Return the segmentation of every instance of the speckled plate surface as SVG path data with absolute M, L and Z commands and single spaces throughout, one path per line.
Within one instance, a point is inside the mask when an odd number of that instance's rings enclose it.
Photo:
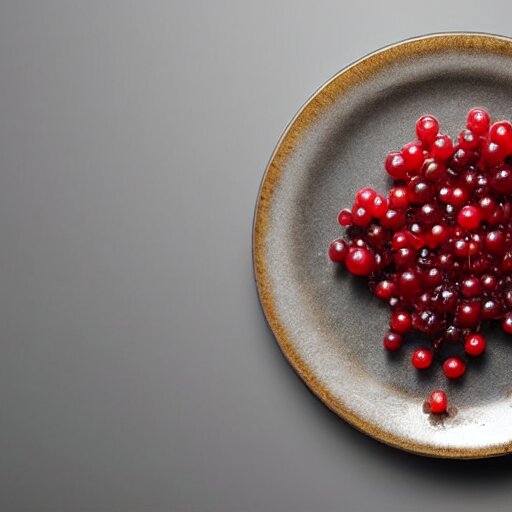
M 414 372 L 408 360 L 417 343 L 408 344 L 400 354 L 390 355 L 382 350 L 382 340 L 388 320 L 388 310 L 367 292 L 365 281 L 337 269 L 325 256 L 329 241 L 343 233 L 335 221 L 339 209 L 350 204 L 356 189 L 369 184 L 384 192 L 390 185 L 382 166 L 386 154 L 412 139 L 415 120 L 424 113 L 432 113 L 441 120 L 442 130 L 454 136 L 463 128 L 467 111 L 474 105 L 486 106 L 494 118 L 512 118 L 512 40 L 497 36 L 460 33 L 421 37 L 384 48 L 347 67 L 321 87 L 294 118 L 280 140 L 264 176 L 257 204 L 254 228 L 254 264 L 259 295 L 269 323 L 287 359 L 310 388 L 332 410 L 364 432 L 388 444 L 423 455 L 457 458 L 474 458 L 501 455 L 512 450 L 512 340 L 496 329 L 488 332 L 489 349 L 486 356 L 471 366 L 462 382 L 446 382 L 439 366 L 426 373 Z M 448 417 L 438 418 L 423 412 L 424 398 L 436 387 L 447 389 L 452 405 Z

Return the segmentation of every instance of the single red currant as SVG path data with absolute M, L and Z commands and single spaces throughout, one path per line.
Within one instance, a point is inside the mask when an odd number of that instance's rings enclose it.
M 424 159 L 423 152 L 422 148 L 420 143 L 416 142 L 411 142 L 403 146 L 401 152 L 406 170 L 411 172 L 418 173 L 421 168 Z
M 455 147 L 453 156 L 449 162 L 449 166 L 451 170 L 457 172 L 455 173 L 460 173 L 471 166 L 476 163 L 479 158 L 479 154 L 477 152 L 463 149 L 459 147 Z
M 434 390 L 431 394 L 428 400 L 429 406 L 430 404 L 430 409 L 431 413 L 436 414 L 441 414 L 447 412 L 447 397 L 445 392 L 441 390 Z
M 395 230 L 400 228 L 404 225 L 406 218 L 405 214 L 403 210 L 388 209 L 383 217 L 379 219 L 382 226 L 392 230 Z
M 358 190 L 355 196 L 355 200 L 356 204 L 365 208 L 369 208 L 375 197 L 377 193 L 370 187 L 366 186 Z
M 374 247 L 379 249 L 383 248 L 390 238 L 390 234 L 385 228 L 378 224 L 372 224 L 368 229 L 366 234 L 366 238 L 369 244 Z
M 415 368 L 420 369 L 425 369 L 431 366 L 433 361 L 433 352 L 428 349 L 418 349 L 413 353 L 412 358 L 412 363 Z
M 502 302 L 498 299 L 493 299 L 491 298 L 482 303 L 482 311 L 481 315 L 483 320 L 490 320 L 499 318 L 502 314 L 503 308 Z
M 460 226 L 466 229 L 471 230 L 476 229 L 480 224 L 482 220 L 482 216 L 480 211 L 478 207 L 472 205 L 468 205 L 463 207 L 460 211 L 457 217 L 457 221 Z
M 435 117 L 430 115 L 425 115 L 420 117 L 416 123 L 416 133 L 419 140 L 429 145 L 433 143 L 439 131 L 439 123 Z
M 409 182 L 407 186 L 408 195 L 407 196 L 409 203 L 417 205 L 422 205 L 429 202 L 433 198 L 434 192 L 432 185 L 427 182 L 423 177 L 419 176 L 414 176 Z
M 507 195 L 512 193 L 512 167 L 504 164 L 497 168 L 491 171 L 489 180 L 489 184 L 492 190 L 498 194 L 503 195 Z
M 398 280 L 398 287 L 400 292 L 403 297 L 407 298 L 411 298 L 418 294 L 421 290 L 421 282 L 418 276 L 415 272 L 411 271 L 405 271 L 399 275 Z
M 453 189 L 446 185 L 440 188 L 438 192 L 438 199 L 442 202 L 446 204 L 450 204 L 453 191 Z
M 481 291 L 481 286 L 480 282 L 478 278 L 471 276 L 473 277 L 468 277 L 464 279 L 461 283 L 460 287 L 462 295 L 467 298 L 471 298 L 480 295 Z
M 427 234 L 426 239 L 428 247 L 433 249 L 444 243 L 448 240 L 449 235 L 448 228 L 441 224 L 436 224 L 431 228 L 430 233 Z
M 496 289 L 498 282 L 495 275 L 489 274 L 485 274 L 480 277 L 481 284 L 484 290 L 489 293 L 493 292 Z
M 350 210 L 348 209 L 345 209 L 341 210 L 338 216 L 338 223 L 342 226 L 350 226 L 352 223 L 352 214 Z
M 445 178 L 447 173 L 446 165 L 442 162 L 436 160 L 432 158 L 429 158 L 424 161 L 422 168 L 421 173 L 426 180 L 432 183 L 438 183 L 440 180 Z
M 470 130 L 466 129 L 461 132 L 458 139 L 458 144 L 462 149 L 469 150 L 474 150 L 478 148 L 479 144 L 479 137 Z
M 507 155 L 506 149 L 499 144 L 491 141 L 487 141 L 483 144 L 481 153 L 482 159 L 487 165 L 491 166 L 495 166 L 502 162 Z
M 438 205 L 435 203 L 425 203 L 417 212 L 417 220 L 423 224 L 429 226 L 440 221 L 442 212 Z
M 453 205 L 459 207 L 466 203 L 469 199 L 471 194 L 468 189 L 458 186 L 457 186 L 452 189 L 450 198 L 448 202 Z
M 488 113 L 485 109 L 481 108 L 474 108 L 469 111 L 467 118 L 467 128 L 477 135 L 485 135 L 489 129 L 490 123 L 490 117 Z
M 394 311 L 391 316 L 390 323 L 390 327 L 392 331 L 400 334 L 404 334 L 410 331 L 412 323 L 409 313 L 402 311 Z
M 512 334 L 512 313 L 509 312 L 503 317 L 502 324 L 501 324 L 504 331 L 509 334 Z
M 486 347 L 486 341 L 484 337 L 479 334 L 471 334 L 466 337 L 464 347 L 466 353 L 472 356 L 477 356 L 481 355 L 484 351 Z
M 497 144 L 502 147 L 506 155 L 512 154 L 512 125 L 507 121 L 500 121 L 495 123 L 490 127 L 489 134 L 489 139 L 493 142 Z
M 415 258 L 415 253 L 411 248 L 405 247 L 397 250 L 393 256 L 393 260 L 397 269 L 404 269 L 410 266 L 413 262 Z
M 463 327 L 474 328 L 479 324 L 481 316 L 481 306 L 480 302 L 474 301 L 461 301 L 458 305 L 455 314 L 455 322 L 459 327 Z
M 452 157 L 454 150 L 452 141 L 450 137 L 446 135 L 438 134 L 435 139 L 432 146 L 431 153 L 432 157 L 441 160 L 446 160 Z
M 387 280 L 383 280 L 376 285 L 374 293 L 379 299 L 384 300 L 388 300 L 396 295 L 396 290 L 397 292 L 396 285 L 391 281 Z
M 400 334 L 390 331 L 388 331 L 384 337 L 383 344 L 385 349 L 392 351 L 397 351 L 403 344 L 403 338 Z
M 443 274 L 438 268 L 434 267 L 425 272 L 427 273 L 422 275 L 422 279 L 423 285 L 429 288 L 434 288 L 438 286 L 442 283 L 443 279 Z
M 357 226 L 362 227 L 366 227 L 370 224 L 372 220 L 372 216 L 370 212 L 366 209 L 364 207 L 360 206 L 355 203 L 352 212 L 352 222 Z
M 396 251 L 402 248 L 410 247 L 410 242 L 408 234 L 406 231 L 399 231 L 394 234 L 392 239 L 391 246 L 394 251 Z
M 460 358 L 456 357 L 449 357 L 443 364 L 443 369 L 445 376 L 451 379 L 457 379 L 461 377 L 465 372 L 466 368 L 464 362 Z
M 461 173 L 461 180 L 463 184 L 469 191 L 473 192 L 477 188 L 478 184 L 478 174 L 476 170 L 470 166 Z
M 498 204 L 493 196 L 485 195 L 480 198 L 478 203 L 482 216 L 484 220 L 489 221 L 495 213 L 498 208 Z
M 353 275 L 364 276 L 371 274 L 375 268 L 375 255 L 370 250 L 360 247 L 350 247 L 346 256 L 345 263 L 347 268 Z
M 385 163 L 385 168 L 388 173 L 393 179 L 397 180 L 401 180 L 406 179 L 407 171 L 404 158 L 400 152 L 392 152 L 388 154 Z
M 329 244 L 328 254 L 331 260 L 335 262 L 339 263 L 344 262 L 348 252 L 348 246 L 346 242 L 342 239 L 335 239 Z
M 502 254 L 505 249 L 505 245 L 506 237 L 502 230 L 494 230 L 488 232 L 485 237 L 485 246 L 488 251 L 495 254 Z
M 388 202 L 386 198 L 377 193 L 369 207 L 369 210 L 373 217 L 380 219 L 385 215 L 388 209 Z
M 417 233 L 416 234 L 411 231 L 410 230 L 407 234 L 410 246 L 417 251 L 418 250 L 422 248 L 425 244 L 425 240 L 421 234 Z
M 392 188 L 389 192 L 388 201 L 390 208 L 405 208 L 408 206 L 407 193 L 407 188 L 402 186 Z

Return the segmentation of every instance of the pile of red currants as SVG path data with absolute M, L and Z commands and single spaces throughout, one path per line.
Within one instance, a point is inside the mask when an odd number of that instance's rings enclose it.
M 429 115 L 422 116 L 416 123 L 416 140 L 406 144 L 400 151 L 389 153 L 385 161 L 385 169 L 395 183 L 385 197 L 368 186 L 357 191 L 352 209 L 343 209 L 338 216 L 338 222 L 346 228 L 346 240 L 339 238 L 331 242 L 327 253 L 332 261 L 345 264 L 348 271 L 357 276 L 368 276 L 369 289 L 378 298 L 388 303 L 391 310 L 390 328 L 384 337 L 384 348 L 395 352 L 403 345 L 405 334 L 413 330 L 423 333 L 431 339 L 431 346 L 416 350 L 412 357 L 412 363 L 419 371 L 429 368 L 436 359 L 442 363 L 444 374 L 451 379 L 458 379 L 465 373 L 467 360 L 483 354 L 487 342 L 480 332 L 484 321 L 499 320 L 504 331 L 512 334 L 512 124 L 506 120 L 492 123 L 486 109 L 474 108 L 468 113 L 466 126 L 454 144 L 450 137 L 440 133 L 438 119 Z M 436 389 L 428 399 L 432 413 L 445 413 L 447 408 L 446 393 Z M 443 358 L 443 347 L 457 343 L 463 346 L 464 356 Z

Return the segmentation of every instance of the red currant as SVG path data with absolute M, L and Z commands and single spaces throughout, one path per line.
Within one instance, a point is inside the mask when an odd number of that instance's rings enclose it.
M 372 219 L 372 215 L 368 210 L 361 206 L 354 204 L 352 211 L 352 221 L 354 225 L 361 227 L 367 227 L 371 223 Z
M 398 180 L 402 180 L 406 178 L 407 172 L 404 156 L 399 152 L 392 152 L 388 154 L 385 163 L 385 168 L 388 173 L 393 179 Z
M 470 196 L 470 191 L 465 188 L 457 186 L 451 190 L 451 194 L 448 202 L 453 205 L 458 207 L 463 205 L 469 200 Z
M 445 392 L 441 390 L 435 390 L 430 396 L 428 402 L 430 406 L 430 411 L 434 414 L 441 414 L 447 412 L 447 397 Z
M 477 135 L 485 135 L 489 129 L 490 123 L 490 117 L 486 110 L 482 108 L 474 108 L 469 111 L 467 118 L 467 128 Z
M 342 239 L 335 239 L 330 243 L 328 253 L 330 259 L 334 262 L 340 263 L 344 261 L 347 255 L 348 251 L 348 247 L 346 242 Z
M 478 148 L 479 144 L 479 137 L 470 130 L 466 129 L 461 132 L 458 139 L 458 146 L 466 150 L 474 150 Z
M 472 356 L 477 356 L 481 355 L 484 351 L 486 347 L 486 341 L 484 337 L 479 334 L 471 334 L 466 337 L 464 347 L 466 353 Z
M 390 190 L 389 193 L 388 203 L 391 208 L 405 208 L 408 206 L 407 193 L 407 188 L 402 186 L 398 186 L 400 187 L 395 187 Z
M 413 263 L 415 256 L 415 252 L 411 248 L 405 247 L 398 250 L 393 256 L 393 260 L 397 269 L 404 269 Z
M 484 220 L 489 221 L 493 216 L 498 208 L 498 205 L 496 201 L 492 196 L 488 195 L 483 195 L 479 200 L 479 206 L 482 216 Z
M 364 276 L 371 274 L 375 268 L 375 255 L 370 251 L 368 249 L 356 247 L 350 247 L 345 260 L 346 267 L 353 275 Z
M 497 281 L 496 276 L 495 276 L 491 274 L 485 274 L 480 277 L 481 284 L 485 291 L 489 293 L 494 291 L 495 290 L 497 285 Z
M 512 125 L 507 121 L 500 121 L 495 123 L 490 127 L 489 134 L 489 138 L 492 142 L 497 144 L 502 147 L 506 155 L 512 154 Z
M 399 275 L 398 280 L 398 284 L 399 290 L 402 295 L 407 298 L 411 298 L 418 294 L 421 290 L 421 282 L 418 276 L 415 272 L 411 271 L 405 271 Z
M 485 246 L 488 251 L 495 254 L 502 254 L 505 249 L 505 244 L 506 238 L 504 233 L 500 230 L 489 231 L 486 235 L 485 240 Z
M 351 211 L 347 209 L 342 209 L 344 210 L 341 210 L 338 216 L 338 223 L 342 226 L 350 226 L 352 223 L 352 215 Z
M 436 224 L 431 228 L 430 233 L 427 234 L 426 240 L 429 247 L 433 249 L 446 242 L 449 236 L 448 228 L 441 224 Z
M 390 321 L 390 327 L 392 331 L 400 334 L 404 334 L 410 331 L 412 323 L 411 322 L 411 318 L 409 314 L 403 311 L 396 311 L 392 313 Z
M 414 176 L 409 182 L 407 187 L 408 193 L 407 197 L 410 204 L 421 205 L 426 203 L 430 201 L 433 197 L 433 188 L 423 177 L 419 176 Z
M 485 301 L 482 305 L 482 311 L 481 315 L 483 320 L 490 320 L 499 318 L 502 314 L 503 307 L 501 302 L 497 299 L 492 299 L 492 298 Z
M 426 115 L 420 117 L 416 123 L 416 133 L 419 140 L 427 144 L 432 144 L 439 131 L 439 124 L 437 120 L 434 116 Z
M 385 215 L 388 209 L 388 202 L 386 198 L 379 194 L 376 194 L 369 208 L 370 213 L 376 218 L 380 219 Z
M 503 195 L 507 195 L 512 193 L 512 168 L 507 165 L 502 165 L 491 172 L 489 180 L 489 184 L 492 190 L 498 194 Z
M 463 207 L 460 211 L 457 217 L 457 221 L 460 226 L 466 229 L 471 230 L 476 229 L 480 224 L 482 220 L 482 216 L 480 211 L 478 207 L 472 205 L 468 205 Z
M 403 210 L 388 209 L 385 214 L 380 220 L 381 224 L 385 227 L 389 229 L 394 230 L 398 229 L 404 225 L 406 219 L 405 214 Z
M 382 300 L 388 300 L 396 295 L 396 285 L 392 281 L 384 280 L 379 282 L 376 286 L 375 291 L 375 295 Z
M 403 344 L 403 338 L 400 334 L 390 331 L 388 331 L 384 337 L 383 344 L 384 344 L 384 348 L 390 351 L 396 351 L 400 349 Z
M 479 279 L 475 277 L 466 277 L 461 283 L 460 289 L 463 296 L 469 298 L 475 297 L 481 294 L 481 287 Z
M 425 369 L 431 366 L 433 361 L 433 352 L 428 349 L 418 349 L 413 353 L 412 358 L 412 363 L 415 368 L 420 369 Z
M 447 171 L 446 165 L 444 163 L 431 158 L 424 160 L 422 168 L 421 173 L 426 180 L 432 183 L 438 183 L 442 179 L 446 177 Z
M 443 369 L 445 376 L 451 379 L 458 379 L 464 374 L 466 369 L 465 365 L 462 360 L 456 357 L 451 357 L 446 360 L 443 364 Z
M 491 141 L 486 141 L 483 145 L 481 153 L 482 158 L 485 163 L 491 166 L 495 166 L 502 162 L 505 158 L 507 154 L 506 149 L 499 144 Z
M 512 334 L 512 313 L 507 313 L 504 317 L 501 324 L 504 331 L 509 334 Z
M 438 268 L 434 267 L 427 271 L 422 277 L 423 284 L 428 288 L 434 288 L 438 286 L 442 283 L 443 279 L 443 274 Z
M 356 193 L 355 200 L 358 205 L 368 209 L 372 203 L 377 194 L 372 188 L 368 187 L 363 187 Z
M 465 327 L 474 328 L 479 324 L 481 315 L 481 306 L 480 302 L 473 301 L 471 302 L 465 301 L 461 301 L 458 306 L 455 312 L 455 321 L 457 325 L 461 327 Z
M 424 159 L 423 152 L 422 148 L 420 143 L 415 142 L 411 142 L 402 147 L 401 154 L 404 160 L 404 164 L 407 171 L 413 171 L 417 174 L 421 168 Z
M 405 231 L 399 231 L 394 234 L 392 239 L 391 246 L 394 251 L 396 251 L 403 248 L 410 247 L 410 240 L 407 232 Z
M 441 160 L 446 160 L 450 158 L 453 154 L 454 150 L 452 141 L 450 137 L 446 135 L 438 134 L 435 139 L 431 151 L 432 157 Z

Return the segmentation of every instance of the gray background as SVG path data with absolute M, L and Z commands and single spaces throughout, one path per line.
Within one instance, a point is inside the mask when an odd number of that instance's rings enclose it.
M 251 227 L 255 198 L 265 165 L 285 124 L 317 86 L 346 64 L 378 47 L 413 35 L 444 30 L 480 30 L 512 35 L 510 2 L 322 2 L 297 2 L 16 1 L 0 1 L 0 511 L 323 511 L 366 512 L 446 510 L 509 510 L 512 497 L 512 460 L 454 462 L 423 459 L 385 447 L 357 432 L 333 415 L 305 388 L 282 357 L 261 313 L 252 278 Z

